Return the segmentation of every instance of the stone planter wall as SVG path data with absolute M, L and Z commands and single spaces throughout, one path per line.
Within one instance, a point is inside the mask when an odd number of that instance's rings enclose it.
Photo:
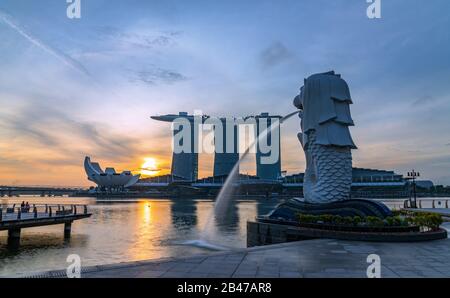
M 275 244 L 288 242 L 322 238 L 335 239 L 358 241 L 387 242 L 410 242 L 435 240 L 447 238 L 447 232 L 443 229 L 436 231 L 423 233 L 417 232 L 409 232 L 401 233 L 397 232 L 387 233 L 379 233 L 336 231 L 331 231 L 327 230 L 292 226 L 258 222 L 247 222 L 247 247 Z

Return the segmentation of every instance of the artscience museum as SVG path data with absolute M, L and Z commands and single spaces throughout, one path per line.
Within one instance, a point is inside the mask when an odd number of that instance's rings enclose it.
M 98 162 L 91 162 L 90 157 L 85 157 L 84 164 L 85 171 L 89 180 L 97 184 L 99 188 L 107 190 L 122 190 L 131 186 L 137 183 L 141 175 L 134 175 L 129 171 L 124 171 L 121 173 L 116 173 L 115 168 L 107 168 L 103 171 L 100 166 Z

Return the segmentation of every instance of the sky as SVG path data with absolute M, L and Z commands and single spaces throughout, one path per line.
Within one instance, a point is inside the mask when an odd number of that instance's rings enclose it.
M 450 2 L 446 0 L 382 0 L 382 19 L 368 19 L 366 0 L 283 0 L 277 1 L 253 0 L 235 1 L 171 0 L 157 1 L 81 0 L 81 19 L 68 19 L 66 0 L 0 0 L 0 184 L 89 186 L 82 164 L 84 155 L 118 170 L 138 170 L 147 157 L 155 158 L 162 174 L 170 171 L 171 153 L 171 133 L 169 124 L 149 119 L 153 115 L 200 110 L 211 116 L 243 116 L 268 112 L 285 116 L 294 110 L 292 102 L 305 78 L 314 73 L 336 70 L 348 82 L 353 99 L 352 114 L 356 125 L 350 129 L 358 149 L 353 152 L 353 166 L 391 170 L 404 174 L 414 168 L 420 172 L 423 179 L 433 180 L 437 184 L 450 185 Z M 282 168 L 289 173 L 303 172 L 305 167 L 304 154 L 296 138 L 300 121 L 294 117 L 282 126 Z M 200 158 L 200 176 L 211 176 L 213 156 L 204 154 Z M 255 169 L 249 166 L 242 171 L 252 173 Z

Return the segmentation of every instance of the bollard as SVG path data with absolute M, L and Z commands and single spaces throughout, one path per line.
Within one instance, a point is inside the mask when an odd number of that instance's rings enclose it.
M 65 207 L 63 205 L 62 207 L 62 211 L 65 211 Z
M 52 208 L 53 207 L 49 206 L 49 217 L 53 216 L 52 215 Z
M 422 202 L 423 201 L 419 200 L 419 208 L 422 209 Z
M 85 214 L 89 213 L 87 211 L 87 205 L 84 205 L 84 214 Z
M 448 209 L 449 208 L 448 205 L 448 200 L 446 200 L 446 204 L 445 208 Z
M 435 200 L 433 200 L 432 203 L 432 208 L 435 209 Z
M 75 205 L 73 207 L 74 213 L 76 216 L 77 212 L 77 206 Z
M 33 208 L 34 216 L 34 218 L 37 218 L 37 209 L 35 205 Z
M 45 208 L 45 212 L 47 215 L 48 211 L 48 206 L 46 203 Z
M 18 208 L 18 214 L 17 219 L 20 220 L 21 218 L 21 208 Z

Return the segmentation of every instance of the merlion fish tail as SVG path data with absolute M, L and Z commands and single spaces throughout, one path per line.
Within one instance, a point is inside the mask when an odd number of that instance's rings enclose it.
M 304 196 L 306 202 L 325 203 L 349 199 L 352 180 L 352 160 L 351 149 L 348 147 L 326 146 L 322 145 L 316 143 L 316 138 L 314 130 L 308 133 L 308 143 L 305 149 L 306 163 L 307 163 L 304 180 Z M 299 139 L 303 145 L 302 134 L 299 134 Z

